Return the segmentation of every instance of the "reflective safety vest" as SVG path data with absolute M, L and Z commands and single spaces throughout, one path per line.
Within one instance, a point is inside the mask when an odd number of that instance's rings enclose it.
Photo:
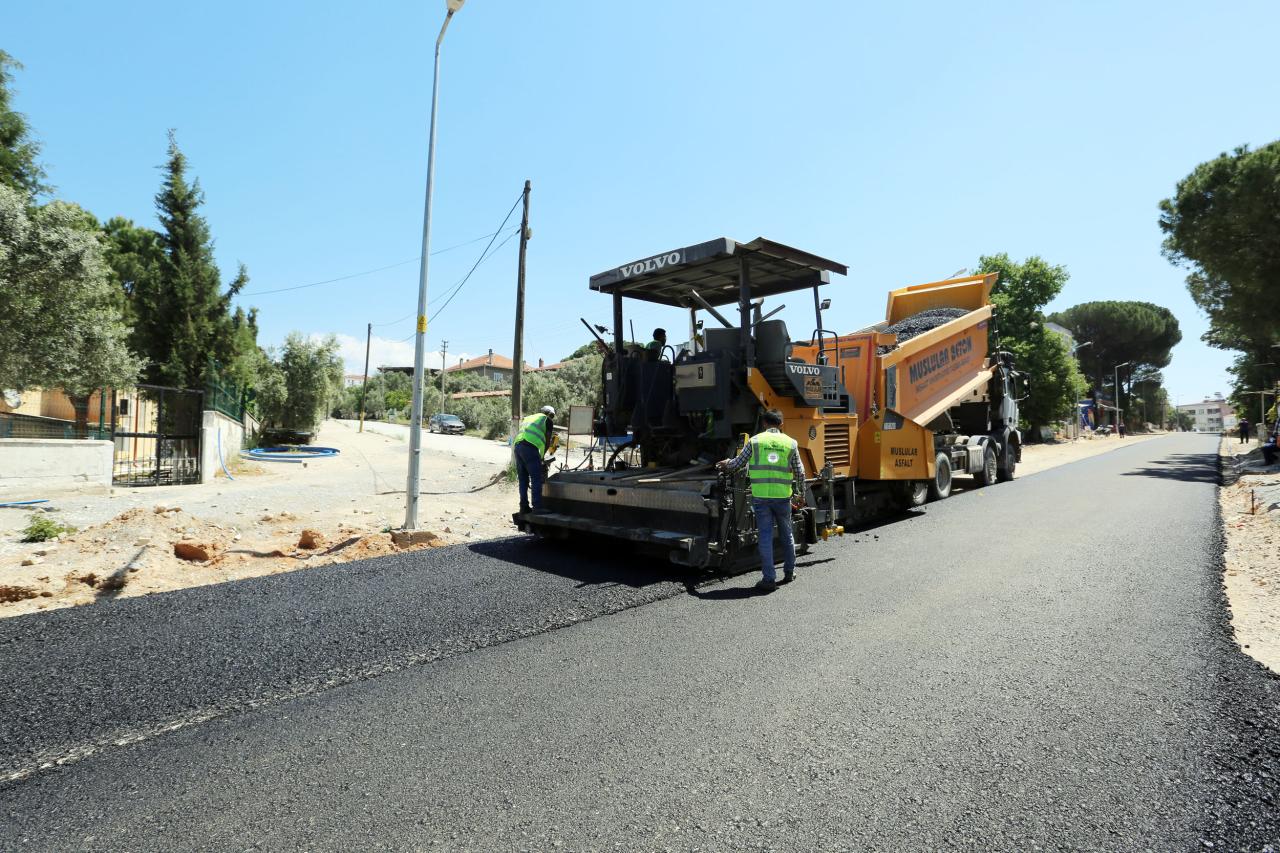
M 792 497 L 795 475 L 790 463 L 790 453 L 797 451 L 797 441 L 782 433 L 765 432 L 750 438 L 751 450 L 748 465 L 752 496 L 756 498 L 788 498 Z
M 521 429 L 517 436 L 517 442 L 524 441 L 534 446 L 542 456 L 545 452 L 550 423 L 550 417 L 540 412 L 523 418 L 521 422 Z

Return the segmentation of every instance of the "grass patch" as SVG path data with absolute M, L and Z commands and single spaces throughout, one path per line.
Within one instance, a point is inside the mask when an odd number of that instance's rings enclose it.
M 73 526 L 61 524 L 45 516 L 37 516 L 32 518 L 30 522 L 23 531 L 22 542 L 43 542 L 57 539 L 60 535 L 73 533 L 77 530 Z

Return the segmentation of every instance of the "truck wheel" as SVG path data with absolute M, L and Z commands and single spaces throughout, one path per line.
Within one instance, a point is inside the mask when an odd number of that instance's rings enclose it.
M 989 442 L 984 449 L 982 467 L 974 475 L 974 486 L 979 487 L 994 485 L 998 478 L 998 465 L 996 453 Z
M 943 500 L 951 494 L 952 488 L 952 469 L 949 454 L 940 451 L 936 456 L 935 465 L 936 470 L 935 477 L 928 485 L 928 500 L 933 501 Z
M 894 507 L 900 511 L 905 511 L 920 507 L 927 501 L 930 481 L 925 480 L 901 482 L 896 489 L 893 501 Z
M 1017 461 L 1017 453 L 1015 448 L 1012 443 L 1004 444 L 1003 463 L 998 470 L 998 481 L 1003 482 L 1011 481 L 1014 477 Z

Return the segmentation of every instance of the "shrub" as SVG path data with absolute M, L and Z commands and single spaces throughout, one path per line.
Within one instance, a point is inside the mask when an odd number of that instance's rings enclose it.
M 72 526 L 61 524 L 43 515 L 39 515 L 32 518 L 23 532 L 23 542 L 43 542 L 53 540 L 64 534 L 70 534 L 75 532 L 76 528 Z

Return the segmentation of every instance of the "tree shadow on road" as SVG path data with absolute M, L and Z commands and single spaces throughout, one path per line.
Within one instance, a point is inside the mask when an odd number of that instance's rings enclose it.
M 1141 476 L 1195 483 L 1219 484 L 1220 479 L 1215 457 L 1202 454 L 1175 454 L 1165 459 L 1154 460 L 1151 465 L 1124 472 L 1124 476 Z

